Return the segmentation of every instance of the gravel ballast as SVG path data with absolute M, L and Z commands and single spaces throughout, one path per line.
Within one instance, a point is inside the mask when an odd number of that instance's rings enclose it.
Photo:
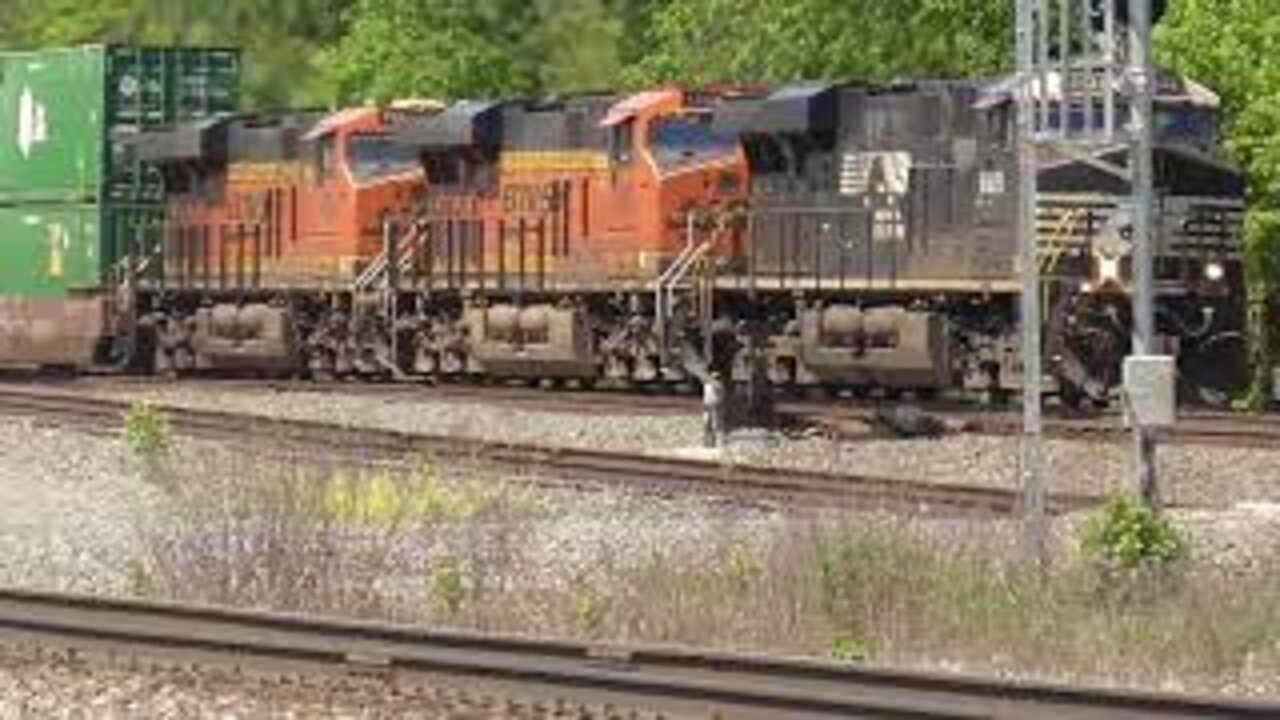
M 25 421 L 0 421 L 0 583 L 75 592 L 121 592 L 133 551 L 132 510 L 148 491 L 131 470 L 130 459 L 122 441 L 34 425 Z
M 3 419 L 0 428 L 0 583 L 63 591 L 114 594 L 129 591 L 139 532 L 157 490 L 142 479 L 140 466 L 121 439 Z M 537 572 L 570 577 L 586 572 L 603 558 L 642 557 L 651 552 L 685 548 L 694 557 L 737 542 L 766 543 L 789 523 L 790 510 L 781 506 L 748 506 L 713 498 L 631 496 L 624 492 L 541 491 L 542 498 L 554 507 L 527 539 L 547 561 Z M 1280 545 L 1280 494 L 1273 479 L 1280 468 L 1280 453 L 1212 447 L 1163 447 L 1164 483 L 1176 501 L 1204 503 L 1213 509 L 1177 512 L 1207 556 L 1246 565 Z M 749 440 L 751 452 L 772 453 L 774 462 L 793 460 L 814 463 L 822 456 L 834 469 L 954 482 L 1009 484 L 1016 461 L 1016 443 L 1004 438 L 960 436 L 940 440 L 880 441 L 834 444 L 825 441 Z M 615 449 L 647 449 L 641 437 L 644 424 L 697 426 L 696 419 L 664 417 L 579 417 L 496 408 L 374 401 L 384 409 L 372 422 L 392 425 L 397 417 L 430 419 L 418 427 L 450 423 L 451 410 L 474 419 L 485 413 L 534 439 L 577 438 L 597 431 L 620 439 Z M 1063 441 L 1050 442 L 1050 476 L 1060 490 L 1065 476 L 1077 475 L 1076 489 L 1099 491 L 1119 484 L 1095 479 L 1124 475 L 1126 447 Z M 227 475 L 251 475 L 256 461 L 204 443 L 183 442 L 181 464 Z M 1015 521 L 928 521 L 932 533 L 1013 544 L 1019 535 Z M 362 399 L 290 396 L 252 403 L 255 410 L 295 417 L 325 411 L 323 403 L 352 405 Z M 220 401 L 204 403 L 230 409 L 250 404 L 252 397 L 229 394 Z M 832 512 L 819 516 L 818 522 L 864 521 L 866 516 Z M 432 542 L 462 547 L 469 539 L 435 536 Z M 198 399 L 169 397 L 171 391 L 156 399 L 195 405 Z
M 108 718 L 162 720 L 231 720 L 237 718 L 340 718 L 344 719 L 415 718 L 426 720 L 463 720 L 473 718 L 540 718 L 536 711 L 559 707 L 555 702 L 533 702 L 495 697 L 442 683 L 434 687 L 402 680 L 394 675 L 310 675 L 305 677 L 262 674 L 213 665 L 153 664 L 144 659 L 111 658 L 22 646 L 0 646 L 0 720 L 36 718 Z M 572 717 L 607 717 L 569 704 L 568 711 L 582 710 Z
M 365 427 L 500 441 L 696 457 L 704 457 L 701 419 L 696 415 L 633 415 L 604 412 L 567 414 L 476 402 L 442 401 L 408 392 L 399 397 L 303 391 L 256 391 L 183 385 L 124 389 L 94 388 L 94 392 L 119 399 L 143 398 L 177 406 L 259 414 L 270 417 L 326 421 Z M 735 434 L 724 457 L 736 462 L 777 467 L 847 472 L 951 483 L 1007 487 L 1017 485 L 1018 438 L 958 434 L 938 439 L 898 440 L 874 439 L 840 442 L 817 438 L 794 439 L 771 433 L 750 431 Z M 1240 502 L 1280 501 L 1280 450 L 1168 444 L 1159 450 L 1159 472 L 1166 497 L 1172 503 L 1226 508 Z M 1129 445 L 1082 440 L 1050 440 L 1046 448 L 1046 472 L 1051 490 L 1066 493 L 1104 493 L 1125 487 L 1131 452 Z
M 363 573 L 355 581 L 376 589 L 384 604 L 355 612 L 359 616 L 420 622 L 426 613 L 432 621 L 490 630 L 573 635 L 595 627 L 594 616 L 610 603 L 609 577 L 629 579 L 622 591 L 649 597 L 644 580 L 656 566 L 679 593 L 706 593 L 703 575 L 710 567 L 724 583 L 754 577 L 758 554 L 781 551 L 827 525 L 902 527 L 902 520 L 837 511 L 792 511 L 784 505 L 745 505 L 696 495 L 664 498 L 610 491 L 539 490 L 532 509 L 516 511 L 513 523 L 482 514 L 428 523 L 427 527 L 397 536 L 392 544 L 368 542 L 375 565 L 347 545 L 363 536 L 345 536 L 337 547 Z M 149 541 L 168 545 L 169 527 L 158 513 L 160 491 L 122 439 L 6 421 L 0 423 L 0 558 L 0 582 L 49 590 L 111 595 L 138 593 L 137 559 Z M 1280 558 L 1280 509 L 1265 502 L 1238 502 L 1229 510 L 1174 511 L 1175 520 L 1191 530 L 1193 557 L 1199 562 L 1257 572 Z M 678 613 L 660 617 L 659 642 L 687 641 L 728 649 L 793 648 L 794 636 L 786 627 L 764 627 L 748 612 L 724 625 L 697 623 L 699 609 L 690 605 L 689 627 Z M 868 448 L 892 449 L 904 472 L 915 466 L 897 458 L 928 458 L 927 452 L 949 452 L 957 469 L 1002 461 L 983 454 L 1000 439 L 959 437 L 940 441 L 866 442 L 826 448 L 856 461 L 858 471 L 871 471 L 877 455 Z M 279 458 L 255 476 L 255 459 L 212 445 L 181 441 L 172 460 L 191 477 L 211 483 L 235 481 L 250 484 L 279 470 Z M 913 520 L 906 524 L 950 549 L 972 544 L 1015 553 L 1020 529 L 1015 520 Z M 256 523 L 234 519 L 228 524 L 174 526 L 177 536 L 244 539 L 238 566 L 249 569 L 269 562 L 256 543 L 294 537 L 259 533 Z M 516 605 L 454 612 L 445 608 L 451 576 L 447 561 L 494 574 L 474 576 L 463 592 L 486 592 L 517 599 Z M 217 600 L 218 568 L 201 575 L 203 545 L 179 545 L 195 552 L 178 556 L 179 580 L 192 580 L 191 593 L 175 592 L 176 599 Z M 1053 523 L 1058 555 L 1068 552 L 1080 516 Z M 113 679 L 137 694 L 176 697 L 145 677 Z M 581 429 L 625 420 L 596 415 L 591 418 L 556 417 Z M 0 697 L 27 692 L 22 684 L 7 686 L 0 670 Z M 272 608 L 272 596 L 266 594 L 240 601 Z M 503 482 L 479 469 L 471 483 Z M 523 421 L 511 409 L 501 409 L 510 424 Z M 968 456 L 953 449 L 962 442 L 974 444 Z M 172 716 L 181 716 L 184 699 L 178 699 Z M 1206 453 L 1221 453 L 1221 448 L 1199 448 Z

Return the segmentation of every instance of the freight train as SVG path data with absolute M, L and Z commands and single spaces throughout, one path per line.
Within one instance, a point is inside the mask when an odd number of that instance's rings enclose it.
M 149 372 L 241 371 L 380 378 L 496 377 L 593 383 L 677 383 L 715 371 L 762 385 L 934 392 L 959 389 L 998 396 L 1019 388 L 1015 219 L 1019 191 L 1011 100 L 1001 82 L 922 82 L 895 85 L 807 84 L 775 88 L 655 89 L 631 95 L 588 95 L 548 100 L 420 102 L 326 113 L 234 113 L 234 56 L 221 51 L 150 51 L 169 59 L 160 80 L 133 77 L 126 66 L 92 76 L 106 87 L 108 121 L 134 97 L 155 97 L 160 109 L 85 130 L 84 146 L 118 160 L 107 173 L 64 150 L 61 122 L 44 103 L 46 69 L 64 56 L 8 57 L 0 73 L 0 110 L 17 115 L 20 158 L 0 156 L 0 206 L 11 258 L 0 275 L 0 362 L 110 367 Z M 1158 325 L 1163 343 L 1180 357 L 1189 387 L 1221 389 L 1242 359 L 1241 174 L 1223 158 L 1213 95 L 1189 81 L 1163 76 L 1157 100 Z M 1128 183 L 1108 161 L 1121 150 L 1103 148 L 1093 157 L 1042 157 L 1039 218 L 1050 372 L 1064 399 L 1105 401 L 1128 343 Z M 92 178 L 94 216 L 72 229 L 44 200 L 23 195 L 26 165 L 37 162 L 70 178 Z M 146 177 L 149 192 L 115 193 L 115 176 Z M 112 59 L 129 50 L 96 50 Z

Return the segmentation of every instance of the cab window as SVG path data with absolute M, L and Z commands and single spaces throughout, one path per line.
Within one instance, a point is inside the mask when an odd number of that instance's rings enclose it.
M 356 182 L 362 184 L 419 170 L 421 166 L 418 156 L 413 148 L 396 143 L 389 136 L 374 134 L 358 134 L 351 137 L 348 142 L 348 165 Z
M 699 114 L 662 118 L 654 122 L 649 132 L 649 143 L 654 156 L 660 167 L 671 167 L 698 163 L 737 153 L 739 142 L 735 135 L 719 131 L 713 126 L 711 116 Z
M 315 144 L 315 167 L 317 184 L 323 184 L 329 182 L 335 174 L 336 154 L 336 137 L 332 134 L 327 134 L 317 140 Z
M 634 119 L 629 119 L 613 127 L 610 132 L 610 157 L 614 165 L 627 165 L 633 160 L 634 148 L 635 123 Z
M 1155 112 L 1154 130 L 1157 142 L 1176 143 L 1187 143 L 1207 148 L 1216 145 L 1219 141 L 1219 132 L 1217 114 L 1213 109 L 1187 107 L 1158 107 Z

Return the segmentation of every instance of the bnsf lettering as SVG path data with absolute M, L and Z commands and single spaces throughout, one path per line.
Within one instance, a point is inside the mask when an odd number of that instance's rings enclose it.
M 528 184 L 524 185 L 510 185 L 503 189 L 503 205 L 505 213 L 514 214 L 526 213 L 531 214 L 557 212 L 563 207 L 562 196 L 562 191 L 556 184 Z

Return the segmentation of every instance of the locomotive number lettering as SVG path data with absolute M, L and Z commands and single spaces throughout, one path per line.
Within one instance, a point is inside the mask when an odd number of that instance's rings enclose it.
M 559 211 L 562 206 L 561 193 L 556 185 L 522 184 L 507 186 L 503 192 L 503 203 L 504 211 L 508 214 L 518 214 L 553 213 Z

